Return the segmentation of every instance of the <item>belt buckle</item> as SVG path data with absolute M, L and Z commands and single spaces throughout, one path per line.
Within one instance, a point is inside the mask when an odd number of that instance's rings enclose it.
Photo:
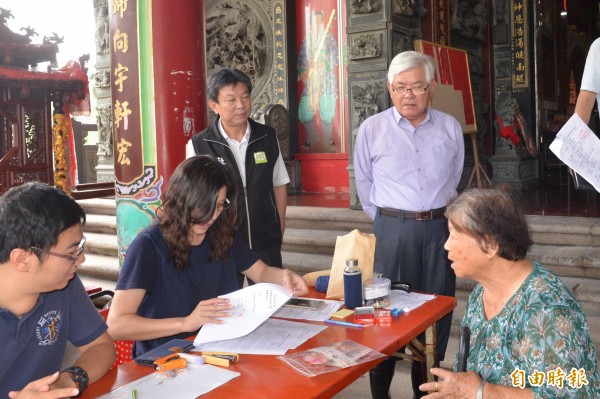
M 416 214 L 416 220 L 421 221 L 428 220 L 432 220 L 433 218 L 433 213 L 430 209 L 429 211 L 417 211 Z

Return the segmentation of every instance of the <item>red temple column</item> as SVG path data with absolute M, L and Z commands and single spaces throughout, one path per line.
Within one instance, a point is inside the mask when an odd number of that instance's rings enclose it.
M 110 10 L 111 72 L 112 110 L 114 134 L 116 211 L 118 223 L 119 259 L 122 260 L 127 248 L 138 232 L 154 220 L 155 210 L 160 204 L 160 198 L 174 169 L 185 157 L 185 145 L 193 133 L 202 129 L 207 123 L 205 86 L 204 31 L 204 2 L 196 0 L 179 0 L 175 2 L 138 0 L 125 2 L 113 2 Z

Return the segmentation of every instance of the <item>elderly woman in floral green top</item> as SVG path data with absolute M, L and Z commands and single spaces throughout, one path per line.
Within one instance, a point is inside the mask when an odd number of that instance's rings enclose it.
M 597 368 L 596 355 L 591 339 L 585 315 L 570 290 L 553 274 L 538 264 L 525 259 L 531 240 L 525 218 L 510 194 L 499 189 L 473 189 L 463 193 L 447 209 L 450 235 L 445 245 L 456 276 L 474 279 L 478 284 L 469 297 L 462 325 L 471 328 L 470 349 L 467 362 L 467 372 L 456 372 L 435 368 L 431 372 L 438 377 L 438 382 L 422 384 L 420 390 L 429 392 L 426 398 L 512 399 L 523 398 L 600 398 L 600 379 Z

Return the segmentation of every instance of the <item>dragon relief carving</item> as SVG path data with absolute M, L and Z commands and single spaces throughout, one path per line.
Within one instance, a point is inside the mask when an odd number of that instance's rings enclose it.
M 267 48 L 267 34 L 262 22 L 253 9 L 240 1 L 230 1 L 218 4 L 207 10 L 206 23 L 206 37 L 207 55 L 206 59 L 209 73 L 219 67 L 225 66 L 239 69 L 247 74 L 253 82 L 257 82 L 266 72 Z

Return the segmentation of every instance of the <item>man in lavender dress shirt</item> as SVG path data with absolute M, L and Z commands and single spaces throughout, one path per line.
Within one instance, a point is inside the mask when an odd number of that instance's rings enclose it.
M 364 211 L 374 222 L 376 242 L 374 271 L 393 281 L 409 282 L 413 290 L 453 296 L 455 292 L 455 277 L 443 247 L 448 235 L 447 221 L 444 215 L 445 206 L 456 197 L 464 162 L 464 141 L 461 127 L 456 118 L 427 106 L 437 84 L 434 80 L 435 64 L 432 57 L 411 51 L 406 51 L 395 56 L 389 67 L 387 86 L 394 106 L 365 120 L 359 127 L 354 149 L 354 165 L 357 190 Z M 390 358 L 372 370 L 370 374 L 372 398 L 387 398 L 395 366 L 395 358 Z M 438 360 L 443 360 L 450 332 L 451 314 L 437 322 Z M 424 394 L 417 389 L 425 372 L 420 363 L 414 362 L 412 369 L 413 392 L 417 398 Z

